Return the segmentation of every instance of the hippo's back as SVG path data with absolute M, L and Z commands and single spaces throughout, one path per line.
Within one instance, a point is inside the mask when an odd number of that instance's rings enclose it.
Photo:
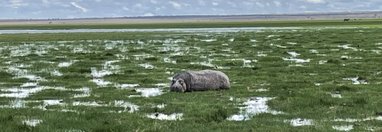
M 191 76 L 191 90 L 195 90 L 200 91 L 200 90 L 219 89 L 228 89 L 230 86 L 229 79 L 227 75 L 220 71 L 210 70 L 203 70 L 201 71 L 188 71 L 188 72 Z

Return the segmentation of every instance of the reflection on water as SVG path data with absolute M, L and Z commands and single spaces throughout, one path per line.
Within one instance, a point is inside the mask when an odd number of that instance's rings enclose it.
M 296 27 L 238 27 L 234 28 L 176 28 L 156 29 L 79 29 L 49 30 L 0 30 L 0 34 L 7 34 L 28 33 L 72 33 L 91 32 L 229 32 L 250 31 L 271 30 L 283 30 L 281 29 L 289 30 L 302 29 L 304 28 Z

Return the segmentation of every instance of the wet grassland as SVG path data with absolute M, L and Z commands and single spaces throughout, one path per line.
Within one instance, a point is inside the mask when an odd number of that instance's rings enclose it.
M 381 98 L 382 86 L 382 30 L 377 28 L 303 28 L 301 29 L 285 29 L 261 30 L 249 32 L 148 32 L 108 33 L 64 33 L 42 34 L 0 34 L 0 128 L 5 131 L 156 131 L 317 131 L 382 131 L 382 102 Z M 214 69 L 224 71 L 230 78 L 232 87 L 228 90 L 184 93 L 169 92 L 168 84 L 172 75 L 183 70 L 201 70 L 203 69 Z

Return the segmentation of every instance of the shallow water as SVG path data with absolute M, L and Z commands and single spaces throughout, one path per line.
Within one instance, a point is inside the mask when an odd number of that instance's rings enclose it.
M 358 122 L 369 121 L 373 120 L 382 121 L 382 116 L 379 116 L 375 117 L 369 117 L 360 119 L 350 118 L 343 119 L 337 118 L 339 119 L 334 119 L 335 122 L 344 122 L 351 123 Z
M 367 84 L 369 83 L 365 80 L 360 79 L 360 77 L 353 77 L 355 78 L 351 77 L 349 78 L 343 78 L 343 80 L 353 81 L 352 82 L 352 84 L 356 85 L 363 84 Z
M 158 88 L 139 88 L 135 90 L 140 93 L 141 93 L 141 96 L 144 97 L 149 97 L 158 96 L 163 94 L 162 89 Z
M 313 120 L 309 119 L 295 118 L 297 119 L 293 119 L 289 121 L 285 121 L 285 122 L 289 122 L 291 125 L 296 127 L 301 126 L 313 125 Z
M 63 67 L 68 67 L 72 65 L 73 63 L 73 61 L 69 62 L 62 62 L 58 64 L 58 67 L 62 68 Z
M 268 101 L 273 99 L 274 98 L 266 97 L 254 97 L 256 98 L 251 98 L 247 100 L 247 101 L 242 104 L 245 106 L 239 108 L 241 111 L 237 114 L 231 116 L 226 120 L 235 121 L 244 121 L 249 120 L 255 115 L 257 115 L 263 113 L 270 113 L 274 115 L 280 114 L 284 113 L 283 112 L 271 110 L 267 104 Z
M 184 113 L 175 113 L 168 115 L 161 113 L 154 113 L 146 115 L 148 118 L 160 120 L 182 120 L 183 114 Z
M 0 89 L 1 93 L 0 92 L 0 97 L 17 98 L 26 98 L 30 96 L 32 94 L 37 93 L 41 91 L 50 89 L 53 90 L 65 90 L 65 88 L 61 87 L 57 87 L 39 86 L 35 86 L 37 87 L 27 88 L 16 88 L 18 87 L 12 88 L 8 88 Z
M 126 112 L 132 113 L 139 110 L 139 106 L 132 103 L 121 100 L 118 100 L 114 101 L 114 107 L 121 107 L 125 109 L 121 111 L 117 111 L 119 112 L 117 113 Z
M 139 84 L 121 84 L 115 87 L 117 87 L 123 89 L 132 88 L 140 86 Z
M 28 33 L 72 33 L 93 32 L 231 32 L 250 31 L 271 30 L 291 30 L 302 29 L 304 28 L 296 27 L 238 27 L 234 28 L 176 28 L 156 29 L 70 29 L 64 30 L 66 29 L 60 30 L 0 30 L 0 34 L 9 34 Z
M 343 126 L 332 126 L 332 128 L 338 131 L 351 131 L 353 129 L 353 125 L 345 125 Z
M 34 127 L 43 122 L 42 120 L 36 119 L 29 119 L 22 121 L 22 123 L 28 126 Z

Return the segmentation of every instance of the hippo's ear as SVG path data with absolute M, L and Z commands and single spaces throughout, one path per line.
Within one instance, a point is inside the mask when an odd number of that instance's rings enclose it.
M 176 79 L 180 77 L 182 74 L 180 73 L 175 74 L 172 78 L 172 79 Z

